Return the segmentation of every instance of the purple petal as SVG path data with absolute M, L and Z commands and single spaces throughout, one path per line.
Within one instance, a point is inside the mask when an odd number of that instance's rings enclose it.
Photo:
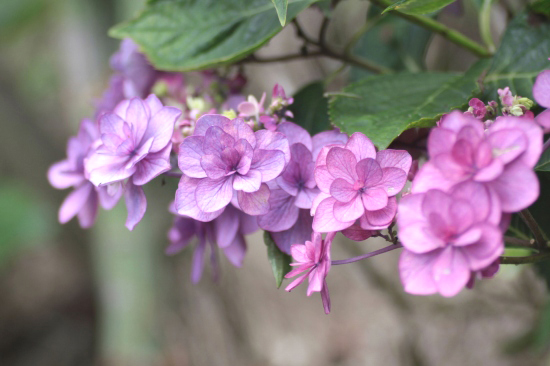
M 329 173 L 335 178 L 342 178 L 346 180 L 351 183 L 355 183 L 358 178 L 356 170 L 357 161 L 353 153 L 349 150 L 343 148 L 335 147 L 328 152 L 326 162 L 327 160 L 327 168 Z M 317 182 L 321 190 L 322 189 L 321 185 Z M 317 175 L 315 180 L 317 181 Z
M 362 200 L 360 196 L 356 196 L 355 198 L 348 202 L 336 202 L 334 205 L 334 216 L 338 221 L 343 222 L 347 222 L 354 221 L 361 217 L 365 211 Z
M 223 249 L 225 255 L 230 262 L 236 267 L 242 267 L 243 262 L 246 252 L 247 247 L 246 246 L 246 241 L 242 235 L 238 234 L 230 245 L 224 248 Z
M 233 189 L 250 193 L 251 192 L 255 192 L 259 190 L 262 182 L 262 174 L 260 171 L 253 169 L 254 170 L 249 170 L 248 174 L 244 175 L 235 174 L 233 181 Z
M 48 173 L 48 179 L 51 185 L 55 188 L 60 189 L 64 189 L 68 188 L 72 186 L 77 186 L 85 181 L 84 175 L 82 173 L 74 171 L 71 163 L 67 160 L 63 160 L 54 164 L 49 168 Z
M 204 136 L 209 128 L 214 126 L 217 127 L 222 128 L 222 126 L 230 121 L 227 117 L 221 115 L 213 114 L 204 115 L 197 120 L 194 131 L 194 136 Z
M 495 225 L 499 224 L 501 217 L 501 212 L 500 203 L 497 197 L 491 197 L 491 191 L 483 184 L 471 181 L 466 181 L 453 187 L 451 194 L 455 200 L 464 200 L 470 202 L 475 209 L 473 212 L 473 216 L 474 222 L 480 222 L 487 221 Z
M 213 220 L 222 214 L 224 210 L 222 209 L 211 213 L 207 213 L 199 209 L 195 197 L 195 193 L 198 185 L 201 179 L 191 178 L 184 175 L 179 182 L 178 189 L 176 192 L 175 206 L 178 214 L 188 216 L 202 222 L 208 222 Z
M 220 248 L 225 248 L 231 245 L 236 238 L 239 227 L 239 216 L 232 209 L 228 208 L 214 221 L 215 229 L 216 242 Z
M 533 170 L 524 164 L 520 159 L 507 165 L 502 174 L 495 180 L 487 184 L 490 188 L 496 192 L 500 201 L 502 211 L 507 213 L 516 212 L 528 207 L 535 202 L 539 195 L 539 183 L 536 175 Z
M 238 154 L 240 159 L 237 165 L 237 172 L 242 175 L 246 175 L 250 169 L 254 152 L 252 147 L 245 139 L 239 139 L 235 145 L 235 149 Z
M 150 119 L 143 137 L 143 140 L 153 137 L 154 141 L 150 150 L 152 152 L 156 152 L 164 148 L 169 144 L 174 131 L 175 123 L 182 113 L 179 109 L 171 107 L 164 107 L 155 114 Z
M 179 148 L 178 159 L 178 164 L 183 173 L 192 178 L 204 178 L 208 176 L 201 165 L 201 157 L 205 154 L 203 150 L 204 138 L 203 136 L 189 136 L 184 139 Z
M 254 133 L 257 141 L 256 144 L 255 149 L 272 150 L 277 150 L 281 151 L 284 155 L 285 164 L 289 162 L 291 158 L 290 153 L 290 148 L 289 143 L 285 135 L 279 132 L 275 132 L 266 130 L 260 130 Z
M 253 161 L 252 159 L 251 169 L 254 169 L 260 172 L 262 176 L 262 182 L 266 182 L 274 179 L 278 177 L 282 172 L 285 166 L 285 160 L 283 152 L 279 150 L 264 150 L 260 149 L 255 151 Z
M 218 155 L 203 155 L 200 161 L 201 166 L 204 171 L 209 178 L 215 180 L 219 179 L 225 176 L 229 169 L 225 161 Z
M 308 132 L 303 128 L 294 123 L 290 122 L 284 122 L 277 126 L 276 132 L 280 132 L 286 136 L 288 140 L 290 146 L 296 143 L 301 143 L 311 152 L 313 148 L 312 143 L 312 139 Z
M 376 159 L 376 150 L 373 144 L 370 139 L 363 134 L 359 132 L 354 132 L 348 141 L 345 146 L 347 150 L 348 149 L 354 154 L 357 161 L 359 161 L 367 158 Z
M 312 216 L 315 215 L 316 210 L 319 204 L 325 199 L 331 197 L 331 195 L 323 192 L 320 192 L 314 199 L 312 203 L 312 206 L 310 211 Z
M 142 140 L 147 127 L 150 116 L 150 112 L 148 108 L 143 101 L 138 98 L 132 98 L 126 112 L 126 116 L 125 121 L 129 124 L 131 128 L 134 145 L 138 145 Z
M 147 156 L 136 165 L 136 171 L 132 177 L 133 183 L 137 185 L 142 185 L 147 183 L 161 174 L 170 170 L 171 166 L 169 161 L 172 148 L 171 144 L 157 152 L 148 154 Z
M 123 180 L 131 176 L 136 171 L 136 167 L 127 168 L 128 158 L 125 156 L 117 156 L 94 153 L 89 158 L 86 163 L 86 169 L 89 173 L 89 180 L 96 186 L 103 185 Z
M 105 113 L 100 117 L 98 122 L 99 126 L 99 130 L 101 135 L 113 135 L 118 136 L 122 139 L 126 138 L 123 128 L 125 121 L 117 115 L 113 113 Z
M 247 214 L 255 216 L 262 215 L 268 213 L 270 208 L 269 203 L 270 191 L 267 185 L 263 183 L 258 191 L 253 192 L 249 193 L 242 191 L 237 191 L 237 196 L 239 207 Z
M 379 183 L 382 178 L 383 174 L 382 170 L 378 162 L 373 159 L 368 158 L 362 160 L 358 162 L 356 166 L 356 170 L 359 181 L 363 183 L 367 187 L 371 187 L 375 186 Z
M 431 162 L 426 162 L 420 169 L 412 183 L 412 187 L 411 189 L 412 193 L 420 193 L 425 192 L 431 189 L 439 189 L 445 191 L 449 190 L 456 182 L 450 179 L 446 178 L 438 168 Z
M 148 106 L 150 113 L 151 116 L 153 116 L 159 112 L 164 107 L 162 103 L 158 97 L 154 94 L 150 94 L 144 101 L 147 106 Z M 180 113 L 181 115 L 181 110 Z
M 491 181 L 497 178 L 502 172 L 504 168 L 503 164 L 501 160 L 495 159 L 488 165 L 478 171 L 474 176 L 474 180 L 480 182 L 486 182 Z
M 550 108 L 550 70 L 547 70 L 540 73 L 537 77 L 533 87 L 533 95 L 536 102 L 541 106 L 546 108 Z
M 425 219 L 422 213 L 422 203 L 425 196 L 422 194 L 412 194 L 401 197 L 399 202 L 398 209 L 397 221 L 399 232 L 407 226 L 412 225 L 419 222 L 423 222 Z
M 362 201 L 364 206 L 366 210 L 371 211 L 375 211 L 383 209 L 388 205 L 388 196 L 385 190 L 381 188 L 370 188 L 365 191 L 361 196 Z
M 253 147 L 257 145 L 256 137 L 253 130 L 244 120 L 238 118 L 228 122 L 224 122 L 223 126 L 223 130 L 227 133 L 231 135 L 234 139 L 236 141 L 243 139 L 249 143 Z
M 355 220 L 351 220 L 346 222 L 342 222 L 336 219 L 334 213 L 334 207 L 337 202 L 334 198 L 330 197 L 323 200 L 316 209 L 312 227 L 314 231 L 319 233 L 326 232 L 333 232 L 340 231 L 349 227 L 354 224 Z
M 350 227 L 342 231 L 342 234 L 348 238 L 355 241 L 363 241 L 369 238 L 377 232 L 375 231 L 366 230 L 355 224 Z
M 114 193 L 110 192 L 109 186 L 103 186 L 101 187 L 97 187 L 96 189 L 99 197 L 99 201 L 103 209 L 108 210 L 112 209 L 118 202 L 123 192 L 122 186 L 118 189 Z M 119 183 L 112 183 L 117 185 L 121 185 L 120 181 Z
M 271 193 L 269 200 L 270 209 L 268 213 L 258 217 L 258 224 L 263 229 L 272 232 L 278 232 L 290 229 L 297 221 L 300 209 L 294 205 L 295 198 L 283 190 L 281 189 L 273 189 Z
M 432 129 L 428 138 L 428 150 L 430 157 L 434 157 L 442 153 L 449 153 L 454 145 L 456 138 L 456 132 L 441 127 Z
M 550 131 L 550 109 L 548 109 L 538 114 L 535 119 L 536 123 L 543 127 L 544 131 L 544 133 L 549 133 Z
M 134 185 L 132 182 L 127 182 L 125 189 L 125 201 L 127 208 L 128 212 L 128 216 L 125 225 L 129 230 L 133 230 L 136 225 L 140 222 L 144 215 L 147 207 L 146 197 L 141 186 Z
M 217 180 L 213 180 L 208 178 L 204 178 L 200 180 L 195 191 L 195 199 L 200 210 L 208 213 L 212 213 L 222 209 L 230 203 L 233 193 L 232 181 L 233 181 L 232 177 L 225 177 Z
M 311 189 L 309 188 L 304 188 L 302 189 L 301 189 L 296 197 L 295 204 L 298 207 L 302 209 L 309 209 L 312 207 L 314 199 L 315 199 L 320 192 L 320 190 L 316 188 Z
M 496 260 L 504 251 L 504 245 L 502 233 L 498 228 L 490 225 L 480 225 L 478 228 L 480 229 L 481 235 L 480 239 L 473 244 L 462 247 L 462 252 L 467 259 L 471 270 L 475 271 L 484 269 Z
M 339 129 L 333 129 L 335 130 L 324 131 L 317 134 L 312 137 L 312 153 L 314 161 L 316 160 L 322 148 L 328 145 L 341 145 L 345 145 L 348 140 L 347 134 L 341 133 Z
M 93 184 L 85 183 L 74 190 L 66 197 L 59 210 L 58 217 L 59 222 L 63 224 L 71 220 L 75 216 L 83 209 L 87 202 L 94 189 Z
M 429 295 L 437 292 L 437 286 L 433 278 L 432 269 L 433 263 L 440 251 L 438 250 L 423 254 L 416 254 L 405 249 L 404 249 L 401 254 L 399 262 L 399 269 L 401 281 L 406 292 L 415 295 Z
M 496 130 L 487 137 L 491 147 L 492 156 L 496 159 L 500 160 L 504 165 L 512 161 L 526 150 L 527 146 L 527 139 L 521 131 L 512 129 Z
M 329 292 L 327 283 L 324 281 L 323 287 L 321 291 L 321 296 L 324 310 L 325 314 L 329 314 L 331 310 L 331 304 Z
M 221 155 L 222 151 L 227 148 L 232 148 L 235 144 L 235 139 L 229 134 L 225 132 L 219 127 L 210 127 L 206 132 L 204 139 L 203 150 L 205 154 L 210 154 Z
M 315 179 L 318 188 L 324 193 L 329 194 L 330 192 L 330 188 L 335 179 L 335 178 L 329 171 L 326 165 L 317 166 L 314 171 Z
M 287 230 L 279 232 L 272 232 L 271 235 L 276 244 L 280 250 L 290 255 L 290 249 L 294 244 L 306 242 L 312 236 L 312 229 L 313 217 L 309 214 L 308 210 L 300 210 L 298 217 L 294 225 Z M 293 255 L 294 258 L 298 261 L 300 259 Z
M 205 238 L 200 238 L 198 243 L 193 253 L 192 263 L 191 276 L 191 281 L 195 284 L 199 282 L 202 277 L 203 272 L 204 268 L 204 258 L 206 247 L 206 242 Z
M 90 193 L 87 200 L 78 213 L 77 216 L 80 226 L 85 229 L 92 227 L 97 217 L 99 204 L 98 194 L 94 188 Z M 86 184 L 93 187 L 91 183 Z
M 383 175 L 381 182 L 376 186 L 381 188 L 385 191 L 388 196 L 394 196 L 398 194 L 403 188 L 406 182 L 407 178 L 406 172 L 399 168 L 388 167 L 382 169 Z

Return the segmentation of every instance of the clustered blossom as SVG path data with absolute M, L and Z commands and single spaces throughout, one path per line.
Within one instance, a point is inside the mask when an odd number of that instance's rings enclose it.
M 54 164 L 48 171 L 48 180 L 57 189 L 74 188 L 59 209 L 59 221 L 64 223 L 77 216 L 81 227 L 93 226 L 100 205 L 109 210 L 124 196 L 128 212 L 126 225 L 131 231 L 145 215 L 147 202 L 142 186 L 163 174 L 180 178 L 179 185 L 169 210 L 175 217 L 169 232 L 167 254 L 176 254 L 196 240 L 191 271 L 191 281 L 196 284 L 202 276 L 208 247 L 214 278 L 219 274 L 218 255 L 220 250 L 235 267 L 242 266 L 247 247 L 245 236 L 261 228 L 269 232 L 280 251 L 291 255 L 295 262 L 285 278 L 297 277 L 285 289 L 290 291 L 309 278 L 307 296 L 320 291 L 325 313 L 330 313 L 330 299 L 326 279 L 332 265 L 350 263 L 403 247 L 399 263 L 400 277 L 406 291 L 412 294 L 454 296 L 465 287 L 471 288 L 477 278 L 490 278 L 498 271 L 500 255 L 504 252 L 503 236 L 512 214 L 530 206 L 539 197 L 539 182 L 533 170 L 543 150 L 543 131 L 550 132 L 550 71 L 544 71 L 538 76 L 533 89 L 534 100 L 542 107 L 549 108 L 535 117 L 530 110 L 534 104 L 530 99 L 513 95 L 509 88 L 498 89 L 501 117 L 496 102 L 471 98 L 467 112 L 454 111 L 443 117 L 431 131 L 427 142 L 428 161 L 421 166 L 404 150 L 377 150 L 371 140 L 362 133 L 347 135 L 335 129 L 312 135 L 290 120 L 293 116 L 288 108 L 294 101 L 279 84 L 274 85 L 270 105 L 265 107 L 266 93 L 259 99 L 240 95 L 246 79 L 240 71 L 229 78 L 211 70 L 194 73 L 200 81 L 194 84 L 185 74 L 156 71 L 131 40 L 124 40 L 119 51 L 111 58 L 111 67 L 115 71 L 103 96 L 96 104 L 94 119 L 83 119 L 77 135 L 69 140 L 66 159 Z M 338 232 L 353 240 L 362 241 L 374 236 L 385 237 L 393 245 L 353 258 L 331 262 L 331 243 Z M 412 181 L 411 190 L 398 198 L 408 179 Z M 396 219 L 398 228 L 397 237 L 392 228 Z
M 407 292 L 418 294 L 440 293 L 444 296 L 454 296 L 478 274 L 487 277 L 494 276 L 497 259 L 504 249 L 502 232 L 507 226 L 505 220 L 509 214 L 527 208 L 536 200 L 539 194 L 539 182 L 533 169 L 542 152 L 543 132 L 533 119 L 510 116 L 500 116 L 487 128 L 482 122 L 470 115 L 456 111 L 444 117 L 437 127 L 431 131 L 428 141 L 428 152 L 430 160 L 423 165 L 412 183 L 412 194 L 401 199 L 398 217 L 399 237 L 404 247 L 400 261 L 401 278 Z M 502 93 L 503 103 L 509 102 L 507 93 Z
M 332 241 L 336 233 L 328 233 L 324 240 L 321 233 L 314 232 L 311 237 L 311 241 L 306 241 L 305 244 L 296 244 L 291 246 L 291 254 L 295 261 L 290 265 L 297 267 L 284 276 L 289 278 L 300 275 L 286 287 L 286 291 L 290 291 L 298 286 L 308 278 L 309 283 L 306 296 L 310 296 L 314 292 L 320 292 L 322 299 L 324 309 L 326 314 L 330 313 L 331 306 L 328 287 L 326 282 L 326 278 L 331 267 L 331 249 Z
M 345 145 L 328 147 L 323 150 L 317 159 L 315 171 L 315 179 L 321 192 L 316 198 L 312 208 L 314 215 L 313 230 L 319 232 L 329 232 L 345 230 L 355 224 L 359 219 L 359 226 L 365 230 L 379 230 L 387 228 L 393 221 L 397 208 L 396 196 L 405 185 L 412 161 L 411 155 L 407 151 L 395 150 L 383 150 L 377 152 L 371 141 L 361 133 L 354 133 Z

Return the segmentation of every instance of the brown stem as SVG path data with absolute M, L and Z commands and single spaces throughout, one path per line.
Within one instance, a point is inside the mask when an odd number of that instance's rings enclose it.
M 526 240 L 508 236 L 504 236 L 504 239 L 505 243 L 512 245 L 510 246 L 518 247 L 522 247 L 526 248 L 535 249 L 534 245 L 534 241 L 533 239 L 529 240 Z
M 548 248 L 542 232 L 539 227 L 536 221 L 528 209 L 523 210 L 518 213 L 522 219 L 529 228 L 533 234 L 535 238 L 535 245 L 537 249 L 542 250 L 547 250 Z

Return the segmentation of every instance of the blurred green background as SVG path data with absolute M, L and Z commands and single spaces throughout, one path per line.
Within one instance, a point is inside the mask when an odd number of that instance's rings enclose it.
M 333 302 L 332 315 L 324 316 L 319 296 L 307 298 L 303 287 L 290 294 L 275 288 L 260 234 L 249 237 L 249 252 L 242 270 L 223 264 L 221 282 L 213 284 L 208 275 L 196 286 L 189 284 L 190 252 L 165 258 L 166 232 L 172 221 L 166 208 L 173 196 L 176 182 L 157 179 L 146 188 L 149 204 L 145 218 L 131 234 L 124 228 L 125 208 L 120 204 L 111 212 L 101 212 L 95 227 L 85 232 L 73 221 L 63 227 L 57 223 L 57 210 L 67 192 L 50 188 L 45 175 L 50 164 L 64 158 L 66 139 L 76 132 L 81 118 L 93 115 L 92 103 L 106 86 L 109 75 L 108 59 L 119 43 L 106 35 L 109 27 L 132 16 L 142 6 L 143 0 L 0 0 L 0 366 L 130 365 L 287 365 L 544 365 L 547 357 L 548 320 L 541 311 L 546 305 L 546 286 L 531 268 L 506 267 L 493 281 L 486 281 L 450 300 L 437 297 L 414 297 L 403 294 L 397 275 L 397 252 L 362 263 L 334 268 L 328 280 Z M 309 60 L 295 63 L 248 67 L 249 91 L 258 94 L 279 82 L 292 92 L 308 82 L 330 74 L 339 64 L 329 60 Z M 329 31 L 329 40 L 337 44 L 362 25 L 368 4 L 363 0 L 344 1 Z M 438 69 L 465 70 L 474 59 L 435 36 L 428 51 L 427 63 Z M 441 16 L 452 27 L 462 27 L 467 34 L 477 34 L 472 7 L 466 3 L 462 13 Z M 269 56 L 299 45 L 290 29 L 286 29 L 261 52 Z M 333 258 L 342 258 L 381 246 L 372 242 L 357 244 L 341 239 L 334 249 Z M 320 18 L 318 12 L 309 10 L 300 16 L 307 29 L 318 29 Z M 505 19 L 505 9 L 495 8 L 494 18 Z M 391 38 L 391 29 L 380 31 L 380 38 Z M 502 33 L 502 26 L 495 21 L 495 35 Z

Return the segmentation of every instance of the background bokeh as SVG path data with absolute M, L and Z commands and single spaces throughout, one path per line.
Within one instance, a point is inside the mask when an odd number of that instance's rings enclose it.
M 242 270 L 224 264 L 220 282 L 212 283 L 208 273 L 198 285 L 190 285 L 190 250 L 173 257 L 165 257 L 166 233 L 172 218 L 166 209 L 173 196 L 177 182 L 171 178 L 155 180 L 145 189 L 150 203 L 145 218 L 132 233 L 124 228 L 125 210 L 123 203 L 110 212 L 102 212 L 94 228 L 85 232 L 75 221 L 61 227 L 57 222 L 57 210 L 66 193 L 50 188 L 45 176 L 50 163 L 63 159 L 67 138 L 76 132 L 80 119 L 93 114 L 92 100 L 100 96 L 109 76 L 108 59 L 119 43 L 106 35 L 109 27 L 132 16 L 142 6 L 143 0 L 0 0 L 0 366 L 146 365 L 271 365 L 275 366 L 328 365 L 538 365 L 547 363 L 547 345 L 532 346 L 533 331 L 541 321 L 541 310 L 546 304 L 547 291 L 544 283 L 530 267 L 505 267 L 494 280 L 485 281 L 451 299 L 404 295 L 397 274 L 398 253 L 394 252 L 352 265 L 334 267 L 328 279 L 333 309 L 329 316 L 324 315 L 318 294 L 306 298 L 304 287 L 289 293 L 276 289 L 260 234 L 249 236 L 249 251 Z M 273 65 L 249 65 L 246 70 L 250 80 L 247 91 L 258 95 L 278 82 L 292 93 L 308 82 L 325 77 L 340 65 L 330 60 L 309 60 Z M 368 3 L 360 0 L 343 1 L 329 29 L 329 40 L 336 48 L 363 23 Z M 463 71 L 475 58 L 438 37 L 432 39 L 426 60 L 431 69 Z M 461 8 L 447 9 L 439 19 L 477 38 L 477 20 L 469 2 L 464 1 Z M 259 52 L 263 55 L 276 55 L 301 46 L 290 26 Z M 357 244 L 340 238 L 334 246 L 333 258 L 344 258 L 381 247 L 375 240 Z M 318 11 L 312 9 L 299 16 L 307 31 L 317 31 L 320 19 Z M 496 39 L 505 27 L 506 7 L 497 5 L 492 15 Z M 513 10 L 521 1 L 503 1 Z M 331 86 L 338 89 L 346 73 Z M 379 37 L 391 37 L 391 28 Z

